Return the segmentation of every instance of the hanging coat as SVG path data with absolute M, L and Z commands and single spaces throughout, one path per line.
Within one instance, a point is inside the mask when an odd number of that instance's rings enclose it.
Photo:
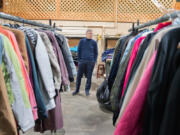
M 47 33 L 39 32 L 40 35 L 43 41 L 47 51 L 50 61 L 52 69 L 54 81 L 54 84 L 56 89 L 60 89 L 62 81 L 61 79 L 61 75 L 60 66 L 59 66 L 57 58 L 55 54 L 51 43 L 47 35 L 45 34 Z
M 39 119 L 42 119 L 47 118 L 47 112 L 44 99 L 42 95 L 42 89 L 41 91 L 38 79 L 36 67 L 33 54 L 31 49 L 29 41 L 26 35 L 26 45 L 29 56 L 30 62 L 29 60 L 32 70 L 32 76 L 30 76 L 33 83 L 34 88 L 34 92 L 36 99 L 37 104 L 38 112 Z
M 59 65 L 61 70 L 62 82 L 63 85 L 68 85 L 70 84 L 69 79 L 69 77 L 66 65 L 64 59 L 62 52 L 59 46 L 54 34 L 53 33 L 49 31 L 45 31 L 45 32 L 48 36 L 53 46 L 53 48 L 57 58 L 58 58 Z
M 12 46 L 10 42 L 7 37 L 6 37 L 1 34 L 2 39 L 3 39 L 5 51 L 4 54 L 4 60 L 8 74 L 10 74 L 10 84 L 12 92 L 14 97 L 14 101 L 12 105 L 12 108 L 16 118 L 18 124 L 24 132 L 28 130 L 34 126 L 35 125 L 32 112 L 27 94 L 25 87 L 25 83 L 23 79 L 21 70 L 19 70 L 20 68 L 20 64 Z
M 32 108 L 34 119 L 35 121 L 38 117 L 37 112 L 37 107 L 35 98 L 33 90 L 31 84 L 28 73 L 25 66 L 22 56 L 19 49 L 18 44 L 14 35 L 11 31 L 5 30 L 1 28 L 0 29 L 0 33 L 1 33 L 7 36 L 11 43 L 11 44 L 15 51 L 18 57 L 18 59 L 20 63 L 20 67 L 23 77 L 24 82 L 25 80 L 25 90 L 27 91 L 30 103 Z
M 137 88 L 136 89 L 135 93 L 132 98 L 125 111 L 125 112 L 119 122 L 116 128 L 114 135 L 139 135 L 142 131 L 142 123 L 143 117 L 142 119 L 143 114 L 143 110 L 146 98 L 147 92 L 149 87 L 150 79 L 152 72 L 152 70 L 154 63 L 156 57 L 157 51 L 155 51 L 149 62 L 147 67 L 143 75 L 143 76 L 140 81 Z
M 15 35 L 18 45 L 20 51 L 25 65 L 28 73 L 29 73 L 29 62 L 27 52 L 25 41 L 25 36 L 23 32 L 19 30 L 6 27 L 3 27 L 3 28 L 12 32 L 13 32 L 14 36 Z
M 152 56 L 154 52 L 158 47 L 162 37 L 169 29 L 166 29 L 159 32 L 159 33 L 154 36 L 145 52 L 143 56 L 143 59 L 142 59 L 140 64 L 134 76 L 131 80 L 132 82 L 131 81 L 127 89 L 126 95 L 124 97 L 123 101 L 121 101 L 120 112 L 119 119 L 120 119 L 124 112 L 127 106 L 128 105 L 131 98 L 134 93 L 135 90 L 141 78 L 143 73 L 147 66 L 148 62 Z
M 4 79 L 1 67 L 2 61 L 2 57 L 3 53 L 2 55 L 4 49 L 1 37 L 0 40 L 1 38 L 0 43 L 0 104 L 1 102 L 0 109 L 0 115 L 1 113 L 0 122 L 1 123 L 0 130 L 0 134 L 3 135 L 17 135 L 17 130 L 15 121 L 8 98 L 7 92 Z
M 36 31 L 35 30 L 37 37 L 37 43 L 35 47 L 35 57 L 38 67 L 39 71 L 38 73 L 40 85 L 40 87 L 43 91 L 42 92 L 45 102 L 47 111 L 48 110 L 53 109 L 55 106 L 54 98 L 56 94 L 55 89 L 54 83 L 53 80 L 53 75 L 51 66 L 48 54 L 45 46 L 38 32 Z M 46 65 L 46 68 L 43 67 Z
M 62 36 L 58 34 L 59 35 L 55 34 L 57 35 L 55 36 L 59 46 L 61 49 L 64 59 L 67 69 L 69 75 L 69 79 L 72 83 L 74 80 L 74 78 L 73 71 L 75 67 L 72 66 L 75 66 L 73 61 L 72 56 L 66 43 L 67 42 L 65 38 L 65 37 Z
M 171 133 L 172 128 L 165 129 L 167 128 L 166 124 L 170 121 L 166 121 L 166 117 L 163 117 L 165 112 L 165 108 L 168 96 L 169 90 L 170 85 L 174 75 L 175 75 L 176 70 L 176 66 L 173 62 L 175 59 L 178 44 L 179 44 L 180 40 L 179 36 L 180 32 L 180 28 L 179 27 L 171 30 L 166 33 L 163 37 L 159 45 L 159 47 L 155 63 L 153 70 L 151 79 L 150 86 L 147 97 L 147 108 L 144 123 L 143 135 L 162 135 L 166 130 L 165 134 L 170 135 Z M 180 134 L 179 129 L 175 128 L 176 130 L 175 135 L 176 135 Z

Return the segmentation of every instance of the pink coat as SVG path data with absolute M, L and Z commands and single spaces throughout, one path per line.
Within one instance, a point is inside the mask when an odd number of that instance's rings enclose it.
M 118 124 L 115 130 L 114 135 L 137 135 L 141 132 L 142 126 L 142 121 L 143 109 L 145 102 L 149 86 L 153 67 L 155 60 L 157 52 L 158 51 L 155 51 L 152 56 L 142 77 L 138 85 L 132 98 Z

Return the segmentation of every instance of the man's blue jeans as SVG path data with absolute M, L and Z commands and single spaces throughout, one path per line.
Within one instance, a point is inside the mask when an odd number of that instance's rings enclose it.
M 94 68 L 95 64 L 95 62 L 79 62 L 78 67 L 78 71 L 76 83 L 76 92 L 79 92 L 80 87 L 81 83 L 81 80 L 83 76 L 84 74 L 87 79 L 85 90 L 86 94 L 90 94 L 89 93 L 91 86 L 91 81 Z

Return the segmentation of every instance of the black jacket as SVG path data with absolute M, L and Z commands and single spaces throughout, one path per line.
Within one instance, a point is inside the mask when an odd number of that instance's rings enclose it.
M 180 102 L 180 69 L 180 49 L 178 52 L 178 59 L 177 64 L 178 62 L 178 68 L 173 79 L 169 90 L 167 99 L 165 107 L 165 109 L 163 117 L 161 124 L 160 131 L 159 135 L 180 135 L 180 106 L 179 108 Z
M 166 104 L 168 100 L 170 89 L 171 83 L 175 74 L 177 66 L 173 63 L 176 57 L 177 49 L 177 45 L 179 44 L 180 40 L 180 28 L 175 28 L 166 33 L 163 37 L 159 45 L 157 55 L 153 69 L 153 70 L 150 82 L 150 86 L 148 90 L 147 100 L 145 117 L 144 121 L 143 130 L 143 135 L 178 135 L 180 134 L 180 130 L 176 128 L 176 121 L 172 120 L 173 125 L 171 126 L 175 126 L 174 128 L 170 128 L 165 126 L 169 122 L 170 118 L 165 111 L 166 110 L 165 108 L 171 109 L 169 105 Z M 174 134 L 169 132 L 173 132 L 173 130 L 174 130 L 178 132 Z M 172 117 L 172 113 L 171 111 L 171 115 Z
M 55 36 L 58 43 L 61 49 L 64 59 L 67 69 L 69 75 L 69 79 L 72 83 L 74 80 L 74 78 L 71 66 L 68 58 L 68 54 L 66 52 L 65 46 L 64 45 L 66 44 L 63 43 L 65 39 L 62 38 L 64 37 L 62 37 L 57 34 Z
M 108 87 L 111 92 L 111 89 L 115 80 L 119 65 L 119 62 L 122 54 L 122 50 L 124 46 L 126 41 L 128 40 L 130 36 L 128 35 L 129 36 L 122 37 L 119 42 L 118 47 L 117 45 L 118 49 L 117 56 L 114 56 L 116 57 L 112 59 L 114 59 L 113 64 L 111 68 L 108 80 Z

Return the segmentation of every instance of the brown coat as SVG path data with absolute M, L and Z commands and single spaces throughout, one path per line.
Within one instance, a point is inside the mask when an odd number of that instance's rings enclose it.
M 11 107 L 9 102 L 6 88 L 4 79 L 1 67 L 0 68 L 0 104 L 1 102 L 0 109 L 0 135 L 17 135 L 17 130 L 15 121 Z
M 14 36 L 15 35 L 18 45 L 20 51 L 23 59 L 24 61 L 24 63 L 28 73 L 29 73 L 29 63 L 27 51 L 25 40 L 25 37 L 24 32 L 21 31 L 16 29 L 12 29 L 7 27 L 3 27 L 3 28 L 12 32 L 13 32 Z

